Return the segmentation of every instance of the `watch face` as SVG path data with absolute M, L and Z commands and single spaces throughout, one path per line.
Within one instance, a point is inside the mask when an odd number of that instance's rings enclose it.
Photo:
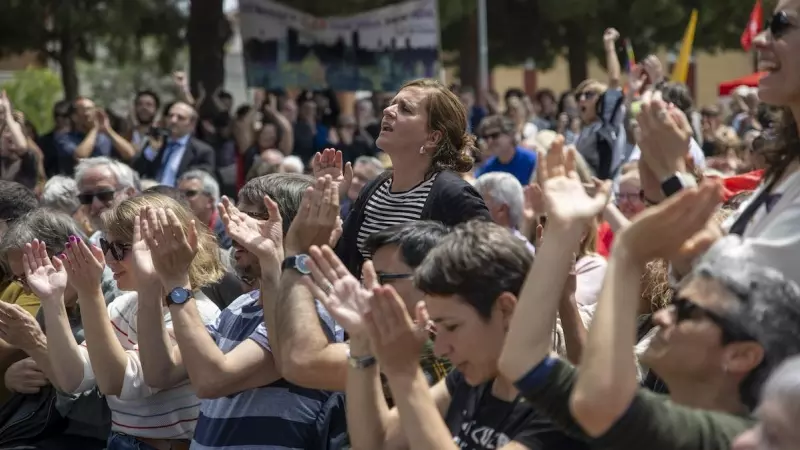
M 308 265 L 310 258 L 311 257 L 305 254 L 301 254 L 296 256 L 295 266 L 298 271 L 299 272 L 304 275 L 308 275 L 312 273 Z
M 187 289 L 183 288 L 176 288 L 171 291 L 169 295 L 170 299 L 173 303 L 180 304 L 185 303 L 189 299 L 191 295 L 191 291 Z

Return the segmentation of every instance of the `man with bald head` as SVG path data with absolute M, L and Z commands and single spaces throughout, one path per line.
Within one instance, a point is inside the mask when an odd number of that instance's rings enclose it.
M 198 115 L 192 106 L 183 102 L 176 102 L 169 109 L 165 121 L 169 134 L 165 139 L 151 140 L 149 145 L 144 149 L 141 156 L 135 165 L 136 170 L 144 177 L 153 179 L 164 185 L 175 187 L 178 178 L 185 173 L 192 170 L 202 170 L 212 175 L 215 173 L 215 157 L 213 148 L 192 135 L 197 123 Z

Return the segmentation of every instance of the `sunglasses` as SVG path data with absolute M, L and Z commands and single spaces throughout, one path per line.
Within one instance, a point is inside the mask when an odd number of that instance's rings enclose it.
M 115 191 L 111 190 L 105 190 L 107 191 L 92 192 L 82 193 L 78 195 L 79 202 L 83 205 L 89 205 L 93 203 L 94 198 L 97 198 L 100 202 L 104 203 L 108 203 L 113 200 L 115 195 Z
M 499 132 L 496 132 L 492 133 L 488 133 L 483 135 L 483 139 L 488 141 L 491 140 L 496 139 L 502 135 L 504 133 Z
M 780 38 L 792 29 L 797 27 L 792 23 L 788 14 L 784 11 L 779 11 L 774 14 L 774 16 L 768 21 L 767 26 L 773 38 Z
M 397 280 L 409 279 L 413 277 L 413 274 L 409 273 L 389 273 L 377 271 L 376 273 L 378 280 L 379 284 L 383 285 Z
M 182 190 L 184 191 L 180 191 L 188 198 L 192 198 L 196 196 L 201 192 L 197 190 Z
M 585 92 L 577 93 L 575 97 L 577 101 L 581 101 L 585 99 L 589 100 L 597 96 L 597 93 L 593 91 L 583 91 Z
M 739 342 L 746 341 L 755 341 L 751 334 L 746 331 L 740 326 L 729 319 L 718 313 L 703 307 L 685 298 L 678 297 L 676 293 L 671 302 L 671 305 L 675 314 L 676 324 L 689 320 L 703 318 L 707 318 L 716 324 L 722 331 L 723 339 L 723 343 Z
M 131 244 L 125 244 L 117 242 L 111 242 L 101 237 L 99 241 L 103 254 L 111 253 L 112 257 L 117 261 L 122 261 L 125 257 L 126 251 L 131 248 Z
M 259 220 L 268 220 L 269 218 L 269 213 L 267 212 L 260 213 L 258 212 L 252 212 L 240 211 L 244 214 L 254 219 Z

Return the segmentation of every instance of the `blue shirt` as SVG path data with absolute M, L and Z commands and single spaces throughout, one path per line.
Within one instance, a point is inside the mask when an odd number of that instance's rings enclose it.
M 66 175 L 73 175 L 76 163 L 75 158 L 75 152 L 78 147 L 86 138 L 87 134 L 75 131 L 54 135 L 55 145 L 57 150 L 58 166 L 59 173 Z M 111 139 L 104 133 L 98 132 L 92 152 L 89 157 L 105 156 L 109 157 L 112 156 L 113 146 Z
M 178 139 L 168 139 L 165 143 L 163 148 L 164 156 L 161 162 L 161 166 L 156 176 L 156 181 L 163 185 L 175 187 L 177 181 L 178 171 L 191 135 L 188 134 Z M 143 152 L 144 156 L 150 161 L 154 161 L 159 154 L 149 146 Z
M 215 399 L 203 400 L 191 447 L 194 450 L 206 450 L 267 449 L 271 450 L 312 448 L 318 437 L 316 422 L 323 406 L 330 396 L 330 392 L 299 387 L 281 379 L 271 384 Z M 263 307 L 258 303 L 260 291 L 256 290 L 239 297 L 221 313 L 215 326 L 208 329 L 222 352 L 227 353 L 249 338 L 269 351 L 270 346 L 264 319 Z M 330 341 L 343 342 L 343 330 L 339 328 L 318 301 L 317 308 L 322 327 Z
M 492 157 L 480 168 L 476 172 L 476 177 L 491 172 L 506 172 L 511 174 L 517 178 L 523 186 L 528 185 L 535 170 L 538 155 L 534 152 L 520 147 L 516 147 L 514 157 L 507 163 L 502 163 L 496 155 Z

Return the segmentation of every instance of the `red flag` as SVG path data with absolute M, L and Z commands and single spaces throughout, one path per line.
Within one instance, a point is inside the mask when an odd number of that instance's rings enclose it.
M 762 31 L 763 21 L 763 15 L 762 2 L 761 0 L 757 0 L 755 5 L 752 11 L 747 25 L 740 38 L 740 43 L 745 51 L 749 51 L 756 36 Z

